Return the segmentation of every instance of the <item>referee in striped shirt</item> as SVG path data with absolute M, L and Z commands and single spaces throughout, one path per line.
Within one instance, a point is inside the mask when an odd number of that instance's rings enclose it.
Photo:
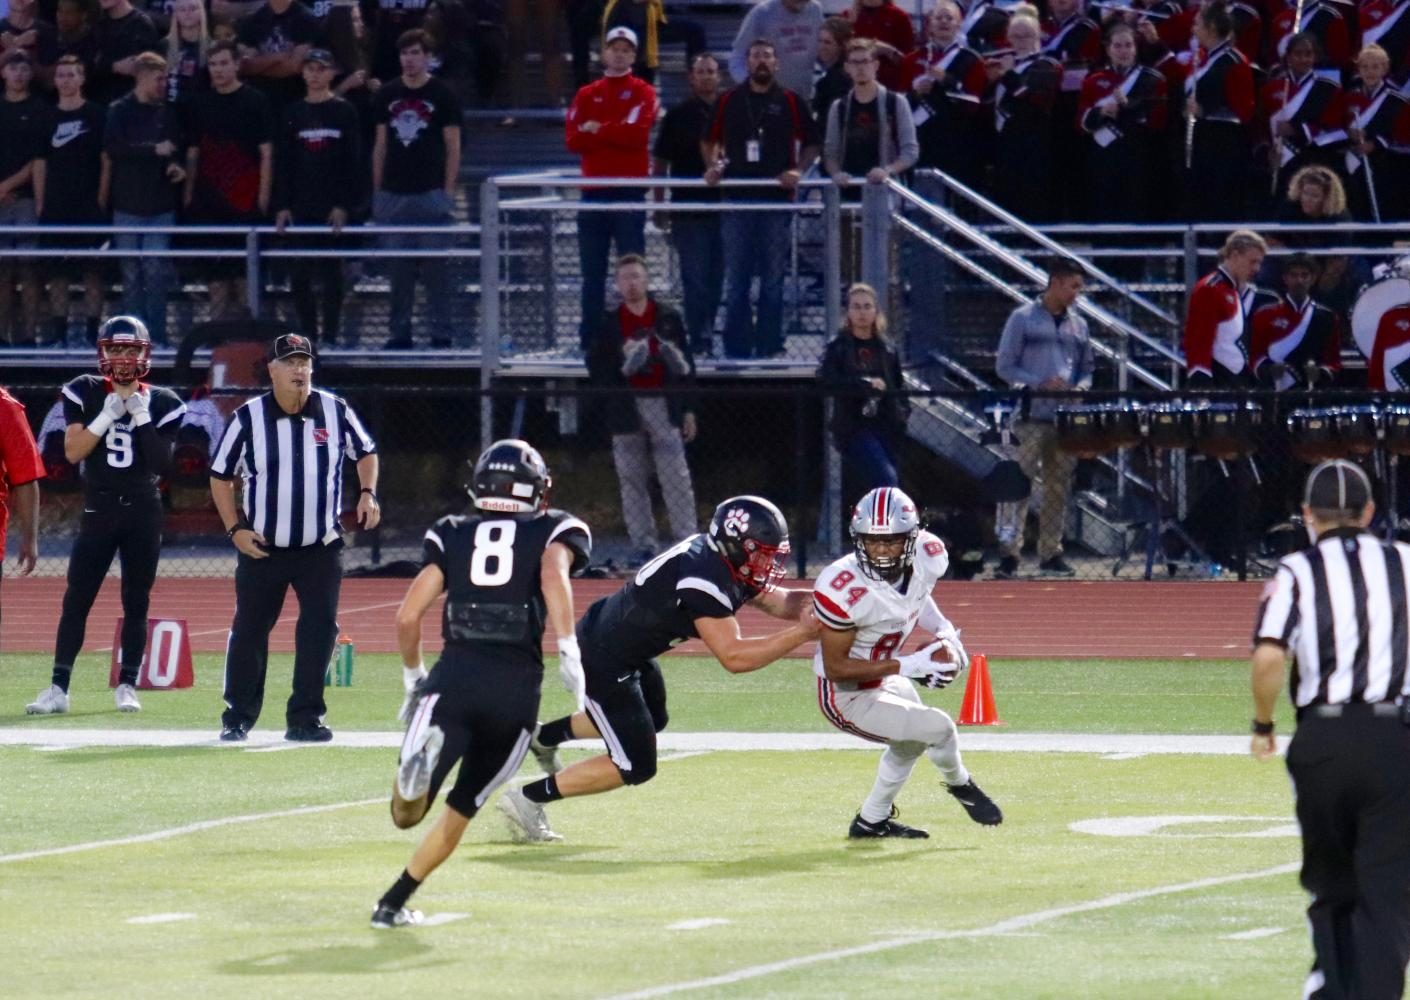
M 268 357 L 272 390 L 245 403 L 233 414 L 211 466 L 211 489 L 216 508 L 239 555 L 235 574 L 236 608 L 226 651 L 222 741 L 243 741 L 260 714 L 267 670 L 269 634 L 279 617 L 288 588 L 292 587 L 299 601 L 292 693 L 286 708 L 286 740 L 326 743 L 333 733 L 321 723 L 325 710 L 323 677 L 338 635 L 336 616 L 342 575 L 340 515 L 344 457 L 354 460 L 361 488 L 357 509 L 359 526 L 371 530 L 381 520 L 376 491 L 379 464 L 374 442 L 343 398 L 312 386 L 313 346 L 308 338 L 291 333 L 275 339 Z M 234 481 L 237 473 L 243 480 L 242 499 L 237 508 Z
M 1305 985 L 1304 997 L 1390 1000 L 1402 997 L 1410 945 L 1410 710 L 1405 699 L 1410 643 L 1410 545 L 1383 542 L 1366 530 L 1374 511 L 1369 480 L 1358 466 L 1339 460 L 1316 466 L 1307 481 L 1302 513 L 1317 544 L 1282 560 L 1263 595 L 1252 658 L 1253 723 L 1252 754 L 1263 760 L 1275 754 L 1272 717 L 1287 654 L 1294 659 L 1290 686 L 1298 723 L 1287 753 L 1303 847 L 1301 883 L 1313 898 L 1307 910 L 1316 959 Z

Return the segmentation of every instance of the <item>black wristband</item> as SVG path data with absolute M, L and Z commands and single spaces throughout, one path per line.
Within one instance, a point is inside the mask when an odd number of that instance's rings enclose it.
M 373 488 L 367 487 L 363 487 L 359 490 L 361 494 L 367 494 L 371 496 L 374 501 L 380 502 L 376 492 Z
M 1253 719 L 1251 725 L 1251 732 L 1256 735 L 1265 736 L 1269 736 L 1273 734 L 1275 729 L 1275 724 L 1273 721 L 1263 722 Z

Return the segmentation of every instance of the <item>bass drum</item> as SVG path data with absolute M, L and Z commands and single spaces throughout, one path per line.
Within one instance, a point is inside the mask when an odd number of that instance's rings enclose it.
M 1406 271 L 1410 271 L 1410 265 L 1403 259 L 1395 265 L 1396 276 L 1388 277 L 1367 286 L 1360 292 L 1352 309 L 1351 322 L 1353 336 L 1357 346 L 1365 358 L 1369 360 L 1373 353 L 1376 335 L 1381 318 L 1389 309 L 1410 303 L 1410 272 L 1401 277 L 1402 264 L 1406 264 Z

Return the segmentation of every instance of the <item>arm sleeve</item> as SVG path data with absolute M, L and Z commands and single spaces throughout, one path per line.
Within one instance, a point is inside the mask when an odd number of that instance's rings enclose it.
M 759 36 L 756 28 L 762 4 L 751 8 L 745 16 L 733 42 L 728 62 L 731 79 L 741 81 L 748 79 L 747 66 L 747 53 L 749 45 Z
M 344 402 L 340 403 L 347 428 L 346 443 L 349 458 L 356 460 L 376 452 L 377 448 L 374 440 L 366 430 L 353 409 Z
M 1264 587 L 1253 637 L 1253 646 L 1263 642 L 1272 642 L 1286 649 L 1294 642 L 1299 621 L 1298 600 L 1298 587 L 1295 575 L 1287 565 L 1280 565 L 1273 579 Z
M 61 390 L 61 397 L 65 426 L 75 423 L 87 424 L 84 402 L 79 389 L 80 382 L 72 381 L 63 386 Z
M 447 564 L 445 544 L 442 530 L 449 524 L 448 519 L 443 518 L 427 530 L 423 538 L 422 553 L 422 567 L 435 565 L 446 575 Z
M 1008 318 L 1001 336 L 997 352 L 995 370 L 997 375 L 1012 386 L 1018 387 L 1033 386 L 1042 381 L 1037 375 L 1021 367 L 1020 362 L 1023 344 L 1022 320 L 1019 315 L 1020 310 L 1016 309 Z
M 842 168 L 845 143 L 841 122 L 842 115 L 840 109 L 849 97 L 843 96 L 832 103 L 827 112 L 823 148 L 824 169 L 829 173 Z
M 1187 314 L 1183 340 L 1186 367 L 1189 372 L 1212 375 L 1214 332 L 1218 319 L 1211 311 L 1212 299 L 1208 286 L 1197 286 L 1191 297 Z
M 25 409 L 20 403 L 0 399 L 0 467 L 9 486 L 17 487 L 44 477 L 44 467 L 36 443 L 25 416 Z
M 683 576 L 678 581 L 676 587 L 676 597 L 682 607 L 693 618 L 725 618 L 732 617 L 735 611 L 727 595 L 715 582 L 700 576 Z
M 578 124 L 583 111 L 580 107 L 579 102 L 587 88 L 582 88 L 575 96 L 570 106 L 565 119 L 565 144 L 568 150 L 580 155 L 595 148 L 597 136 L 593 134 L 580 131 Z
M 172 426 L 169 433 L 158 432 L 155 421 L 136 428 L 134 435 L 141 448 L 142 453 L 148 472 L 161 477 L 170 469 L 173 447 L 173 442 L 176 426 Z
M 903 169 L 908 169 L 918 161 L 920 153 L 920 147 L 910 105 L 902 96 L 895 103 L 897 116 L 898 156 L 897 161 L 903 165 Z
M 857 627 L 850 614 L 839 601 L 822 589 L 815 587 L 813 594 L 813 604 L 814 610 L 819 620 L 829 627 L 835 630 L 850 630 Z
M 243 455 L 247 434 L 242 416 L 249 412 L 242 407 L 233 414 L 211 462 L 209 472 L 212 477 L 225 480 L 233 479 Z
M 918 627 L 927 632 L 938 637 L 957 635 L 958 631 L 951 621 L 940 611 L 933 597 L 927 597 L 925 604 L 922 606 L 917 623 Z
M 592 545 L 591 531 L 585 522 L 570 515 L 564 515 L 549 536 L 547 544 L 558 543 L 565 545 L 573 554 L 570 573 L 577 573 L 587 568 L 591 557 Z
M 620 121 L 604 122 L 597 136 L 603 144 L 635 150 L 649 148 L 650 133 L 656 122 L 658 103 L 655 89 L 648 85 L 643 85 L 638 93 L 639 100 L 629 110 L 626 116 Z

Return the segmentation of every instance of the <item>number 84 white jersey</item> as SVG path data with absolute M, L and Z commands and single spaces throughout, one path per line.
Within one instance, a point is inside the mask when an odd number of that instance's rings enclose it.
M 850 658 L 880 660 L 894 657 L 915 627 L 931 596 L 935 584 L 948 569 L 948 555 L 943 543 L 932 533 L 921 531 L 917 540 L 914 561 L 908 574 L 895 584 L 870 578 L 862 573 L 855 552 L 833 562 L 820 575 L 814 585 L 814 609 L 824 626 L 838 630 L 856 630 Z M 814 658 L 814 672 L 821 677 L 825 675 L 820 648 Z

